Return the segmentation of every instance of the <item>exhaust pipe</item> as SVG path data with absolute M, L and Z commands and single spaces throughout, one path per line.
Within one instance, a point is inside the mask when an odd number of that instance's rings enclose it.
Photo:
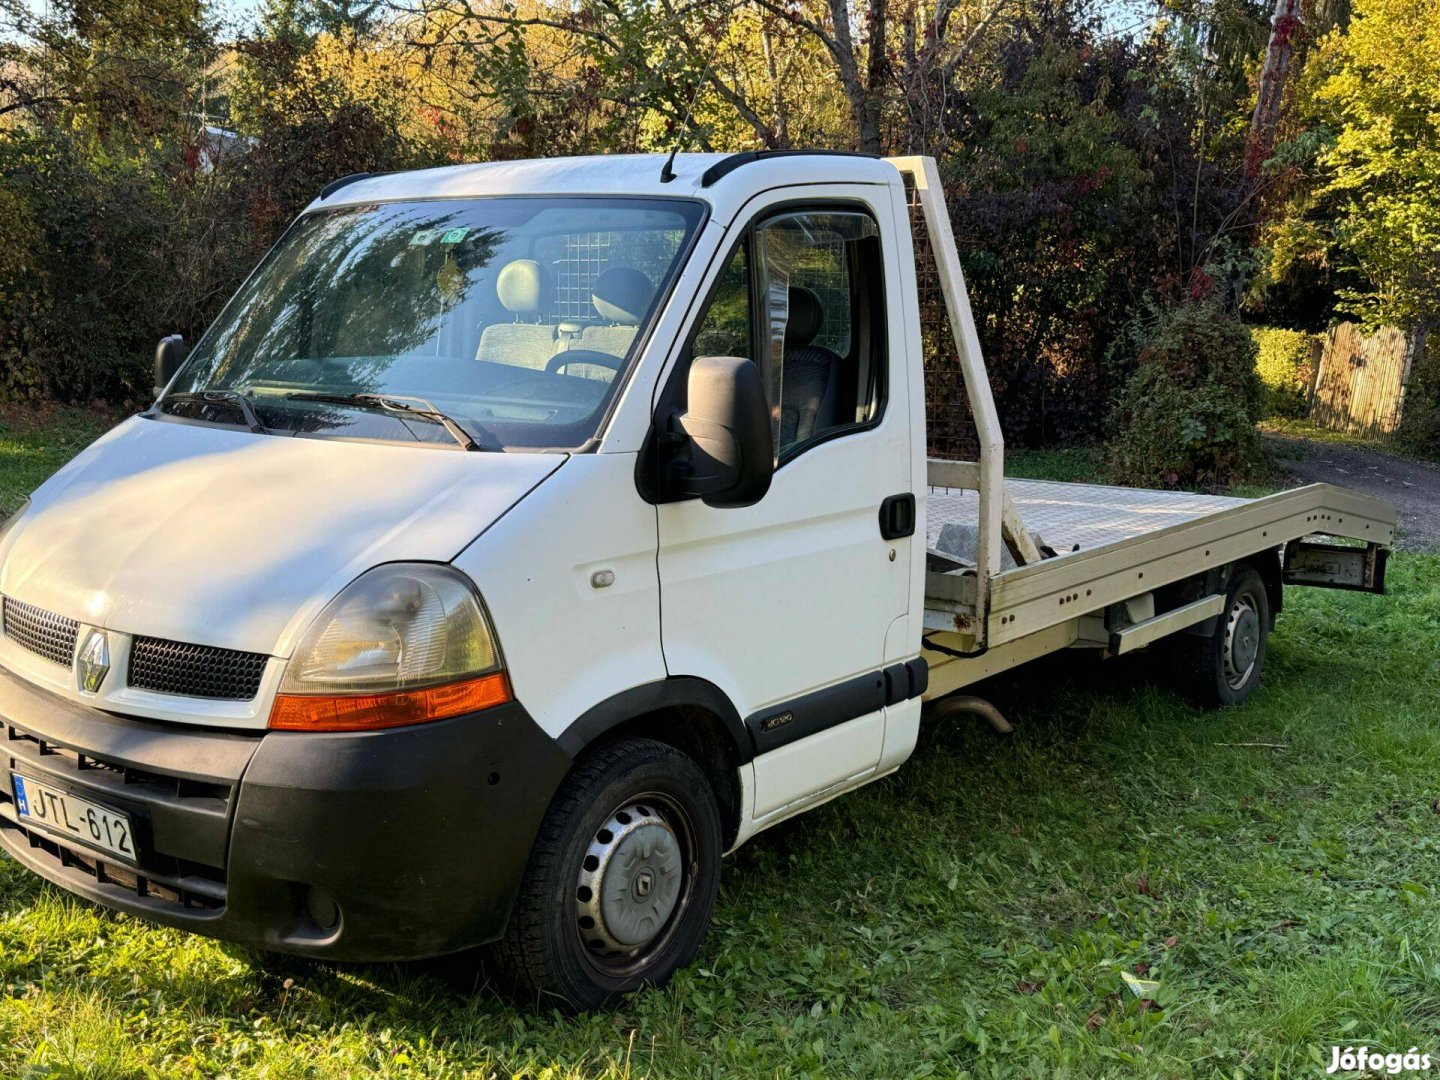
M 932 715 L 941 716 L 950 716 L 971 715 L 984 719 L 997 733 L 1008 734 L 1013 733 L 1013 728 L 994 704 L 980 697 L 968 695 L 954 695 L 941 699 L 932 706 Z

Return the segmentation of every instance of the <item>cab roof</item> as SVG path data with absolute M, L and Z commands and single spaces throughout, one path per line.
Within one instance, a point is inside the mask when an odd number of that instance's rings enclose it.
M 673 165 L 674 178 L 667 184 L 660 179 L 668 154 L 608 155 L 471 164 L 376 175 L 348 182 L 313 200 L 307 211 L 381 201 L 523 195 L 692 197 L 702 199 L 716 208 L 736 208 L 755 192 L 775 187 L 820 182 L 891 184 L 899 182 L 899 172 L 888 162 L 867 156 L 837 152 L 756 152 L 740 155 L 708 154 L 678 154 Z

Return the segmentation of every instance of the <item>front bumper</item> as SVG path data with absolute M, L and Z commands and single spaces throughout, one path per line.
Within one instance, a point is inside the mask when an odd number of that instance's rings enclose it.
M 444 954 L 493 940 L 503 933 L 539 824 L 571 760 L 516 703 L 445 721 L 381 732 L 320 734 L 278 732 L 248 735 L 128 720 L 71 703 L 0 670 L 0 849 L 71 893 L 159 923 L 263 949 L 348 961 L 402 960 Z M 135 867 L 22 822 L 14 805 L 13 771 L 131 815 L 140 859 Z

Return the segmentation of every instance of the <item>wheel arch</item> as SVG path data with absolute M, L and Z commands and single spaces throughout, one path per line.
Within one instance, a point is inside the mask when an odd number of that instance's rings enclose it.
M 1281 560 L 1279 549 L 1267 549 L 1242 559 L 1240 565 L 1249 565 L 1258 571 L 1264 584 L 1269 607 L 1272 627 L 1276 616 L 1283 610 L 1283 584 Z
M 627 689 L 590 708 L 557 737 L 557 743 L 573 760 L 595 746 L 623 736 L 647 737 L 672 746 L 686 754 L 700 766 L 710 780 L 720 806 L 727 849 L 738 834 L 742 813 L 739 768 L 753 760 L 754 750 L 748 731 L 732 701 L 716 685 L 698 677 L 678 676 Z

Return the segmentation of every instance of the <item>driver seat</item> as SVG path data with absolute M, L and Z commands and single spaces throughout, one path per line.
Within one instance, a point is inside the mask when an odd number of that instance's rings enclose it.
M 592 287 L 592 305 L 604 324 L 585 324 L 573 347 L 606 353 L 621 359 L 627 356 L 655 294 L 655 287 L 647 275 L 634 267 L 609 268 L 597 277 Z
M 784 332 L 780 398 L 775 410 L 779 423 L 778 448 L 783 449 L 837 425 L 839 413 L 838 392 L 841 358 L 831 349 L 812 343 L 824 326 L 825 315 L 822 303 L 815 292 L 803 286 L 791 285 L 788 291 L 788 315 Z

